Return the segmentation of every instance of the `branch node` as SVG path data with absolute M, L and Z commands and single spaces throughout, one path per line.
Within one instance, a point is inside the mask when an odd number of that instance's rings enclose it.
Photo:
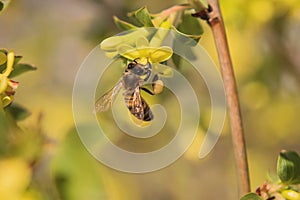
M 208 5 L 208 8 L 196 13 L 193 13 L 192 16 L 195 17 L 199 18 L 206 21 L 210 26 L 218 22 L 220 22 L 219 18 L 218 17 L 214 11 L 213 13 L 213 9 L 211 5 Z
M 206 9 L 199 12 L 195 13 L 192 14 L 193 17 L 202 18 L 200 19 L 204 20 L 208 21 L 210 17 L 209 18 L 208 9 Z

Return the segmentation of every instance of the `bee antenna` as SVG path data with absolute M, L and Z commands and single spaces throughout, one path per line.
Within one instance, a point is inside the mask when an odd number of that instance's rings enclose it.
M 136 58 L 133 60 L 137 65 L 137 60 L 141 59 L 140 58 Z

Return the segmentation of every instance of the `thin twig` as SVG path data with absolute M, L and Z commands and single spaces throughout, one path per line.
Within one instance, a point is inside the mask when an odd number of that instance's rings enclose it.
M 190 8 L 192 7 L 188 4 L 178 4 L 180 5 L 176 5 L 164 10 L 160 13 L 159 14 L 161 17 L 165 19 L 165 18 L 174 13 L 179 12 Z
M 214 38 L 218 55 L 219 60 L 226 93 L 228 110 L 229 110 L 229 115 L 231 127 L 232 139 L 236 163 L 239 187 L 239 194 L 240 198 L 243 194 L 250 192 L 250 185 L 248 167 L 246 149 L 244 135 L 243 131 L 242 120 L 238 96 L 237 91 L 236 83 L 231 59 L 224 25 L 220 9 L 218 0 L 208 0 L 209 8 L 203 12 L 194 15 L 206 20 L 211 28 Z

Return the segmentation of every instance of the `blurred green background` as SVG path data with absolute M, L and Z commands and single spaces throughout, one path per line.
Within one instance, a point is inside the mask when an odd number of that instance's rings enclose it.
M 105 38 L 118 32 L 112 21 L 113 14 L 125 20 L 126 13 L 146 5 L 151 13 L 156 13 L 168 7 L 186 1 L 136 0 L 88 0 L 84 1 L 74 0 L 55 1 L 17 0 L 12 2 L 0 16 L 0 47 L 10 49 L 23 56 L 22 62 L 31 63 L 38 67 L 37 71 L 28 73 L 16 79 L 20 84 L 14 100 L 23 105 L 32 112 L 31 116 L 19 124 L 26 134 L 16 133 L 7 140 L 14 143 L 13 148 L 1 148 L 0 161 L 0 199 L 12 200 L 59 199 L 81 200 L 86 199 L 132 200 L 141 199 L 145 200 L 218 199 L 237 199 L 237 191 L 234 161 L 228 122 L 226 123 L 222 134 L 217 144 L 209 156 L 202 160 L 197 157 L 209 115 L 205 110 L 198 136 L 187 152 L 172 165 L 156 172 L 144 174 L 129 174 L 116 171 L 101 164 L 88 153 L 80 141 L 75 130 L 72 115 L 72 88 L 76 73 L 85 56 Z M 254 0 L 250 1 L 234 0 L 221 2 L 231 52 L 234 65 L 243 115 L 251 177 L 251 185 L 253 190 L 261 184 L 267 177 L 275 174 L 277 154 L 282 149 L 291 149 L 300 152 L 300 121 L 300 2 L 296 0 Z M 217 62 L 217 57 L 211 33 L 207 25 L 203 23 L 205 32 L 200 42 L 207 50 L 213 59 Z M 5 133 L 1 130 L 2 138 Z

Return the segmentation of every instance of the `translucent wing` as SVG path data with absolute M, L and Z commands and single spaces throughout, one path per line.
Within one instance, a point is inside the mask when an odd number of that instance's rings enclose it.
M 110 90 L 98 99 L 95 104 L 95 112 L 103 112 L 109 109 L 111 106 L 117 95 L 122 87 L 122 81 L 119 81 L 115 87 Z
M 153 73 L 159 75 L 157 76 L 169 78 L 173 77 L 173 69 L 170 67 L 166 65 L 158 63 L 154 63 L 153 65 L 152 63 L 152 69 Z

